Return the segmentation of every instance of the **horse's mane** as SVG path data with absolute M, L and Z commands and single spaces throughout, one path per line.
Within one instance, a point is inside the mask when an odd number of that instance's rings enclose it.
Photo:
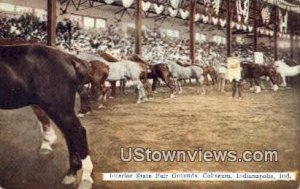
M 132 55 L 127 59 L 129 60 L 142 63 L 146 65 L 146 66 L 150 66 L 150 64 L 146 61 L 139 55 L 138 54 L 134 54 Z
M 177 60 L 179 61 L 176 61 L 177 64 L 183 67 L 188 67 L 193 65 L 186 63 L 182 63 L 184 62 Z
M 107 61 L 110 62 L 119 62 L 119 60 L 117 58 L 106 52 L 101 53 L 99 55 Z

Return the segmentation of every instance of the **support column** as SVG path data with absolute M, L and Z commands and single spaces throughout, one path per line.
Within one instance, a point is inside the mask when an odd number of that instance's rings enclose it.
M 231 42 L 232 40 L 232 34 L 231 25 L 232 15 L 231 4 L 231 0 L 227 0 L 227 57 L 231 57 L 232 50 L 232 46 Z
M 258 40 L 257 25 L 257 14 L 258 16 L 257 11 L 257 0 L 253 0 L 253 4 L 254 16 L 254 20 L 253 31 L 254 35 L 253 42 L 253 46 L 254 52 L 257 52 L 258 50 L 258 45 L 257 40 Z
M 47 0 L 47 45 L 51 46 L 55 46 L 56 44 L 56 6 L 57 0 Z
M 275 7 L 275 12 L 274 27 L 274 57 L 275 61 L 278 60 L 278 29 L 279 13 L 279 9 L 276 5 Z
M 290 27 L 290 51 L 291 49 L 290 53 L 292 60 L 294 57 L 294 50 L 295 48 L 294 43 L 295 39 L 294 38 L 295 34 L 294 36 L 294 22 L 291 22 Z M 292 15 L 290 15 L 289 18 L 292 18 Z
M 141 21 L 142 11 L 142 0 L 135 0 L 135 6 L 136 4 L 135 11 L 135 54 L 142 55 L 141 47 L 142 41 L 142 25 Z
M 195 21 L 194 23 L 196 8 L 196 0 L 191 0 L 190 3 L 190 18 L 189 22 L 190 38 L 190 59 L 192 64 L 195 64 Z

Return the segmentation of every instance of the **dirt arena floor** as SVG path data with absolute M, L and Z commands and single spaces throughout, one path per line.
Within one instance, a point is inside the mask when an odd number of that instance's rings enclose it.
M 203 96 L 199 95 L 195 86 L 184 86 L 184 93 L 175 99 L 167 99 L 168 93 L 167 88 L 160 88 L 158 94 L 153 99 L 146 103 L 138 105 L 134 104 L 136 98 L 134 94 L 109 100 L 109 108 L 102 110 L 96 110 L 90 115 L 82 119 L 82 123 L 87 129 L 92 159 L 94 163 L 94 171 L 93 176 L 95 180 L 94 188 L 140 188 L 186 188 L 219 189 L 297 189 L 297 182 L 177 182 L 102 182 L 102 172 L 204 172 L 208 171 L 235 172 L 299 171 L 300 163 L 300 120 L 300 90 L 292 88 L 281 90 L 276 93 L 270 90 L 257 94 L 245 90 L 243 100 L 231 99 L 231 93 L 221 95 L 216 92 L 216 87 L 210 86 L 207 95 Z M 52 154 L 45 156 L 38 154 L 41 138 L 40 131 L 37 125 L 37 121 L 30 108 L 23 108 L 18 110 L 8 111 L 0 110 L 0 185 L 7 189 L 73 189 L 75 186 L 62 186 L 60 183 L 68 167 L 68 159 L 66 145 L 60 132 L 56 129 L 59 135 L 55 150 Z M 277 150 L 279 161 L 270 163 L 265 162 L 261 163 L 205 162 L 121 162 L 120 157 L 120 147 L 141 147 L 159 150 L 195 150 L 198 146 L 205 150 L 235 150 L 239 152 L 246 150 Z

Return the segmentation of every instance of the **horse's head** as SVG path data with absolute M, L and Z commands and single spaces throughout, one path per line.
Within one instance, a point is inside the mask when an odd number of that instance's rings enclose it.
M 276 68 L 271 65 L 264 66 L 265 68 L 265 75 L 268 76 L 273 84 L 279 84 L 280 79 L 279 75 L 280 76 L 276 70 Z

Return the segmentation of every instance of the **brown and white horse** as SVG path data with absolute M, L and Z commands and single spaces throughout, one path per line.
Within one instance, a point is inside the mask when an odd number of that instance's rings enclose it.
M 270 80 L 273 85 L 273 90 L 276 91 L 278 90 L 279 74 L 277 73 L 275 68 L 270 65 L 260 65 L 248 62 L 242 62 L 241 64 L 242 70 L 241 74 L 242 78 L 250 81 L 250 87 L 252 87 L 254 82 L 256 89 L 256 93 L 262 92 L 261 91 L 260 85 L 261 81 L 261 77 L 266 76 L 264 77 L 269 77 Z
M 93 181 L 91 175 L 93 167 L 90 157 L 85 128 L 81 124 L 74 111 L 75 99 L 75 94 L 83 84 L 85 80 L 88 76 L 90 71 L 87 63 L 73 56 L 62 52 L 54 48 L 48 47 L 41 45 L 13 45 L 9 46 L 0 46 L 0 109 L 14 109 L 22 107 L 35 105 L 35 112 L 42 111 L 49 116 L 63 133 L 68 147 L 69 154 L 70 168 L 63 180 L 63 184 L 70 184 L 76 182 L 76 174 L 78 170 L 82 168 L 83 172 L 79 187 L 86 188 L 91 188 Z M 38 111 L 36 107 L 40 108 Z
M 218 76 L 217 72 L 213 66 L 209 65 L 206 66 L 204 66 L 202 67 L 203 71 L 204 81 L 207 85 L 209 85 L 208 74 L 211 78 L 212 80 L 212 84 L 213 86 L 216 82 L 217 84 Z

